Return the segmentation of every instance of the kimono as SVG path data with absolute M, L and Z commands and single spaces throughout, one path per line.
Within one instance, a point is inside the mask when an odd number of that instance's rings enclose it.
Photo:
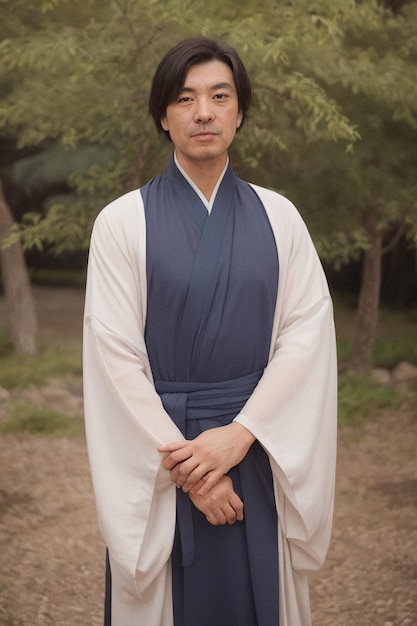
M 181 518 L 177 492 L 166 470 L 162 469 L 158 445 L 190 436 L 169 403 L 178 397 L 177 382 L 216 384 L 216 360 L 213 356 L 212 369 L 199 361 L 203 333 L 213 334 L 213 326 L 198 323 L 209 303 L 219 296 L 221 285 L 210 294 L 195 281 L 196 295 L 191 295 L 191 305 L 177 304 L 194 329 L 189 351 L 190 359 L 176 359 L 176 347 L 167 345 L 167 372 L 160 353 L 153 348 L 163 330 L 166 307 L 162 307 L 158 326 L 158 300 L 165 290 L 152 273 L 170 240 L 162 241 L 160 253 L 147 250 L 148 241 L 157 241 L 151 229 L 158 224 L 148 206 L 158 205 L 158 183 L 162 189 L 170 175 L 177 185 L 188 184 L 171 164 L 166 174 L 150 187 L 128 193 L 105 208 L 96 220 L 91 241 L 85 311 L 84 350 L 84 387 L 87 442 L 100 528 L 109 551 L 112 575 L 112 626 L 168 626 L 173 625 L 172 569 L 177 507 Z M 247 372 L 238 373 L 250 387 L 240 393 L 237 411 L 230 415 L 255 435 L 260 453 L 268 459 L 276 509 L 274 551 L 279 570 L 279 626 L 307 626 L 311 623 L 308 595 L 307 571 L 321 567 L 330 541 L 333 506 L 336 441 L 336 360 L 332 305 L 323 271 L 306 228 L 294 205 L 278 194 L 240 181 L 228 170 L 218 192 L 225 202 L 236 186 L 242 198 L 252 195 L 252 201 L 264 214 L 264 234 L 271 233 L 262 271 L 272 272 L 259 296 L 265 300 L 256 315 L 271 317 L 258 323 L 267 330 L 259 340 L 264 346 Z M 189 207 L 181 208 L 187 238 L 188 222 L 203 231 L 222 213 L 215 204 L 210 218 L 198 225 L 201 212 L 184 218 Z M 201 238 L 209 253 L 200 255 L 200 264 L 211 266 L 210 253 L 224 262 L 214 237 Z M 222 375 L 232 379 L 236 373 L 233 363 Z M 186 266 L 192 270 L 187 279 L 193 284 L 193 261 Z M 227 221 L 216 230 L 227 235 Z M 275 263 L 271 263 L 271 245 L 276 247 Z M 183 541 L 181 559 L 189 559 Z M 181 347 L 190 339 L 181 335 Z M 181 324 L 172 336 L 182 332 Z M 154 380 L 155 371 L 163 380 Z

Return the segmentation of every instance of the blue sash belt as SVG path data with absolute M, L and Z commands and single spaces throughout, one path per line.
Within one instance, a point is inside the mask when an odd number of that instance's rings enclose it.
M 208 383 L 155 381 L 155 386 L 165 409 L 184 437 L 189 438 L 187 426 L 187 422 L 191 420 L 216 420 L 209 425 L 203 426 L 202 430 L 212 427 L 225 425 L 231 422 L 245 404 L 255 388 L 263 372 L 261 370 L 237 379 L 220 382 Z M 191 501 L 188 495 L 177 489 L 177 518 L 181 541 L 182 551 L 182 567 L 190 566 L 194 560 L 195 551 Z

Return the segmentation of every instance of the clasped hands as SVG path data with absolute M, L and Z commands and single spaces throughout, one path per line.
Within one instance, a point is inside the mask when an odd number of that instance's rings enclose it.
M 196 507 L 205 514 L 208 521 L 213 524 L 230 524 L 243 519 L 243 503 L 234 490 L 232 480 L 225 474 L 244 458 L 255 438 L 245 427 L 235 421 L 230 424 L 205 431 L 193 440 L 185 440 L 168 443 L 158 447 L 159 452 L 168 453 L 162 464 L 170 473 L 171 480 L 188 495 Z

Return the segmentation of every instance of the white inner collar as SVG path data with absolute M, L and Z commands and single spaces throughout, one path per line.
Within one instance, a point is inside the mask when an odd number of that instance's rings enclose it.
M 209 213 L 210 213 L 214 203 L 218 190 L 228 166 L 229 162 L 229 157 L 223 170 L 220 175 L 212 194 L 210 200 L 207 199 L 198 187 L 189 176 L 182 167 L 179 163 L 174 151 L 174 161 L 177 167 L 181 173 L 192 187 L 198 195 L 207 209 Z

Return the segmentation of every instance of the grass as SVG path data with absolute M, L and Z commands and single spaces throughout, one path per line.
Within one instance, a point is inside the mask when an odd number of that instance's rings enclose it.
M 82 372 L 81 354 L 62 350 L 50 350 L 42 352 L 36 356 L 28 358 L 18 358 L 10 353 L 2 354 L 0 349 L 0 386 L 8 390 L 26 387 L 30 385 L 39 385 L 43 384 L 51 377 L 56 377 L 72 375 L 80 376 Z
M 64 287 L 62 286 L 80 287 L 84 287 L 85 283 L 85 269 L 73 269 L 75 270 L 68 269 L 49 267 L 32 269 L 30 273 L 31 280 L 38 285 L 55 286 Z
M 339 415 L 338 417 L 339 425 L 360 426 L 365 422 L 368 417 L 384 409 L 399 409 L 404 403 L 404 398 L 398 391 L 387 385 L 378 384 L 367 377 L 348 375 L 341 375 L 339 378 Z
M 412 334 L 399 329 L 392 335 L 388 337 L 383 336 L 376 339 L 371 358 L 371 365 L 376 368 L 394 369 L 396 365 L 402 361 L 406 361 L 417 366 L 417 339 L 413 338 Z M 352 347 L 352 340 L 348 338 L 339 336 L 337 349 L 338 351 L 338 359 L 341 364 L 347 361 L 351 353 Z M 414 332 L 417 336 L 417 324 Z
M 3 330 L 0 334 L 0 387 L 10 391 L 21 389 L 31 386 L 39 386 L 47 383 L 50 378 L 61 378 L 79 377 L 82 373 L 81 355 L 77 352 L 62 349 L 56 350 L 49 349 L 41 352 L 37 355 L 29 358 L 18 358 L 13 354 L 11 341 L 7 333 Z M 71 437 L 83 436 L 84 430 L 83 420 L 54 409 L 35 405 L 29 402 L 21 400 L 22 401 L 11 401 L 7 420 L 0 424 L 0 433 L 51 435 Z
M 387 385 L 376 384 L 370 377 L 341 374 L 339 378 L 339 425 L 361 426 L 370 415 L 374 415 L 385 409 L 399 409 L 407 400 L 395 389 Z M 413 307 L 404 311 L 396 311 L 382 308 L 380 312 L 377 338 L 373 350 L 371 363 L 373 367 L 384 368 L 391 370 L 402 361 L 407 361 L 417 366 L 417 309 Z M 356 312 L 352 304 L 346 301 L 341 297 L 335 296 L 335 314 L 337 333 L 338 360 L 341 366 L 346 363 L 351 353 L 356 317 Z
M 51 409 L 36 406 L 24 401 L 20 401 L 12 408 L 10 418 L 0 425 L 0 433 L 27 434 L 56 435 L 63 436 L 81 436 L 84 432 L 82 419 L 70 417 L 66 413 Z
M 401 361 L 407 361 L 417 366 L 417 324 L 414 333 L 414 338 L 412 333 L 407 333 L 398 329 L 391 337 L 383 337 L 377 338 L 373 351 L 372 360 L 374 366 L 383 368 L 392 369 Z
M 8 355 L 12 354 L 13 348 L 11 339 L 9 334 L 6 329 L 2 328 L 0 330 L 0 357 L 3 355 Z
M 393 369 L 400 361 L 407 361 L 417 366 L 417 307 L 416 306 L 400 311 L 382 307 L 379 314 L 379 319 L 376 339 L 371 359 L 372 366 Z M 340 294 L 335 294 L 334 299 L 336 327 L 337 331 L 338 351 L 339 362 L 343 364 L 348 358 L 351 352 L 356 321 L 356 311 L 354 305 Z

